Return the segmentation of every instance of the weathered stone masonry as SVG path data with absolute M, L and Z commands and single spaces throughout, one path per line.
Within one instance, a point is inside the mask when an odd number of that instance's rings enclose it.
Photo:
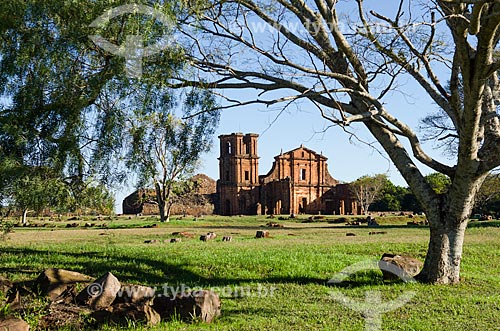
M 347 184 L 341 184 L 329 174 L 326 161 L 326 157 L 302 146 L 291 151 L 276 156 L 272 168 L 267 175 L 258 176 L 259 158 L 257 152 L 258 134 L 251 134 L 234 133 L 220 136 L 219 179 L 217 183 L 217 190 L 220 202 L 219 211 L 222 215 L 255 214 L 293 214 L 304 213 L 315 214 L 319 213 L 328 214 L 358 214 L 357 204 L 351 197 Z

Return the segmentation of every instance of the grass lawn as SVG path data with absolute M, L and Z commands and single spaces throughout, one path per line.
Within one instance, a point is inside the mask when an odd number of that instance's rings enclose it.
M 283 224 L 285 228 L 269 228 L 272 238 L 254 239 L 255 235 L 269 220 L 263 217 L 216 217 L 173 219 L 170 223 L 160 224 L 159 228 L 130 227 L 152 224 L 155 220 L 151 218 L 133 219 L 115 218 L 98 222 L 107 222 L 107 228 L 65 228 L 65 223 L 54 222 L 47 228 L 18 228 L 0 243 L 0 275 L 15 281 L 34 279 L 43 268 L 54 267 L 77 271 L 96 277 L 110 270 L 123 283 L 134 283 L 162 288 L 167 283 L 169 287 L 212 288 L 220 291 L 222 302 L 222 316 L 212 324 L 172 322 L 164 322 L 155 328 L 131 324 L 129 330 L 344 330 L 364 330 L 365 320 L 361 314 L 347 307 L 332 296 L 332 290 L 356 301 L 364 301 L 367 291 L 381 293 L 382 303 L 394 300 L 409 291 L 416 293 L 404 307 L 382 314 L 382 330 L 500 330 L 500 229 L 498 222 L 482 223 L 467 230 L 462 266 L 462 283 L 452 286 L 435 286 L 404 282 L 383 283 L 381 271 L 375 270 L 362 271 L 352 276 L 347 286 L 336 287 L 328 286 L 326 282 L 345 268 L 357 262 L 379 258 L 385 252 L 405 254 L 424 260 L 429 230 L 425 227 L 406 227 L 407 218 L 376 219 L 383 225 L 379 228 L 353 227 L 325 222 L 304 223 L 300 220 L 271 220 Z M 187 231 L 195 234 L 194 239 L 184 239 L 179 243 L 163 243 L 176 231 Z M 22 317 L 35 329 L 41 312 L 33 311 Z M 198 236 L 213 230 L 219 236 L 214 241 L 200 242 Z M 386 235 L 369 235 L 369 231 L 387 231 Z M 225 235 L 234 237 L 232 242 L 220 242 Z M 143 241 L 157 239 L 159 243 L 147 244 Z M 345 236 L 348 231 L 357 236 Z

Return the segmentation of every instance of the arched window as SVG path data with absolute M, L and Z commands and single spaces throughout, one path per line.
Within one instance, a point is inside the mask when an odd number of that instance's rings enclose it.
M 227 152 L 228 154 L 232 154 L 232 147 L 231 142 L 227 142 L 226 147 Z

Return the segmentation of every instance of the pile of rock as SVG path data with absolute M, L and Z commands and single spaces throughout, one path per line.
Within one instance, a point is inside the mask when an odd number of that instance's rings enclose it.
M 92 328 L 101 324 L 122 325 L 127 325 L 131 322 L 155 325 L 161 321 L 175 318 L 185 321 L 198 320 L 209 323 L 220 314 L 221 303 L 219 297 L 214 291 L 202 290 L 172 295 L 156 294 L 154 288 L 138 285 L 123 285 L 110 271 L 94 281 L 88 276 L 72 271 L 60 269 L 46 269 L 38 277 L 31 288 L 16 284 L 0 279 L 0 290 L 8 295 L 7 303 L 13 313 L 20 312 L 41 296 L 46 297 L 50 302 L 38 323 L 38 328 L 45 330 L 56 330 L 67 327 L 81 329 Z M 0 319 L 0 330 L 29 330 L 29 326 L 24 321 L 13 318 Z

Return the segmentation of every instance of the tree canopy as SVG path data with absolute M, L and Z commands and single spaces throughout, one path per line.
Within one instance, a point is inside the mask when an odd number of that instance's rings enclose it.
M 212 95 L 204 91 L 193 91 L 187 96 L 184 120 L 176 115 L 168 105 L 157 103 L 155 112 L 147 113 L 137 112 L 130 122 L 130 143 L 126 157 L 127 167 L 139 175 L 138 187 L 154 187 L 156 192 L 156 201 L 158 205 L 161 221 L 168 221 L 170 216 L 170 208 L 173 202 L 172 197 L 176 193 L 176 189 L 179 183 L 188 179 L 197 167 L 199 159 L 202 153 L 210 149 L 213 135 L 219 119 L 219 113 L 211 110 L 215 107 Z M 191 116 L 192 111 L 204 110 L 197 116 Z
M 353 182 L 349 185 L 351 192 L 356 198 L 357 201 L 361 207 L 362 214 L 367 214 L 373 202 L 380 198 L 380 195 L 383 189 L 387 184 L 388 180 L 386 175 L 382 174 L 371 176 L 364 176 L 359 178 Z
M 443 174 L 439 173 L 432 173 L 430 174 L 425 176 L 425 178 L 427 182 L 432 188 L 436 194 L 445 194 L 448 190 L 451 184 L 451 181 L 449 177 Z
M 94 42 L 89 36 L 98 35 L 112 44 L 119 46 L 127 43 L 131 36 L 140 36 L 146 48 L 173 37 L 171 28 L 157 19 L 160 14 L 168 18 L 173 18 L 179 4 L 175 2 L 156 1 L 154 5 L 147 1 L 134 1 L 135 5 L 146 4 L 155 11 L 153 16 L 138 12 L 129 12 L 114 18 L 102 26 L 90 26 L 93 22 L 111 9 L 123 5 L 123 1 L 110 0 L 95 2 L 75 1 L 71 2 L 63 1 L 16 0 L 0 3 L 0 32 L 2 36 L 0 47 L 0 154 L 5 161 L 1 168 L 12 175 L 33 174 L 32 169 L 50 169 L 51 181 L 85 189 L 92 182 L 110 186 L 127 178 L 122 156 L 128 147 L 123 144 L 128 141 L 129 124 L 138 111 L 147 114 L 157 113 L 169 107 L 173 110 L 184 102 L 185 96 L 195 96 L 194 92 L 174 92 L 168 86 L 167 81 L 174 71 L 183 71 L 182 50 L 174 45 L 162 44 L 156 53 L 141 59 L 145 62 L 140 77 L 131 77 L 126 70 L 130 64 L 124 57 L 116 56 Z M 194 114 L 199 104 L 191 97 L 187 102 Z M 98 192 L 81 189 L 80 199 L 90 199 L 82 193 L 94 194 Z M 9 195 L 4 185 L 0 189 L 4 195 Z M 29 181 L 36 182 L 36 177 L 31 177 Z M 17 198 L 10 193 L 11 200 Z M 157 109 L 160 102 L 163 109 Z

